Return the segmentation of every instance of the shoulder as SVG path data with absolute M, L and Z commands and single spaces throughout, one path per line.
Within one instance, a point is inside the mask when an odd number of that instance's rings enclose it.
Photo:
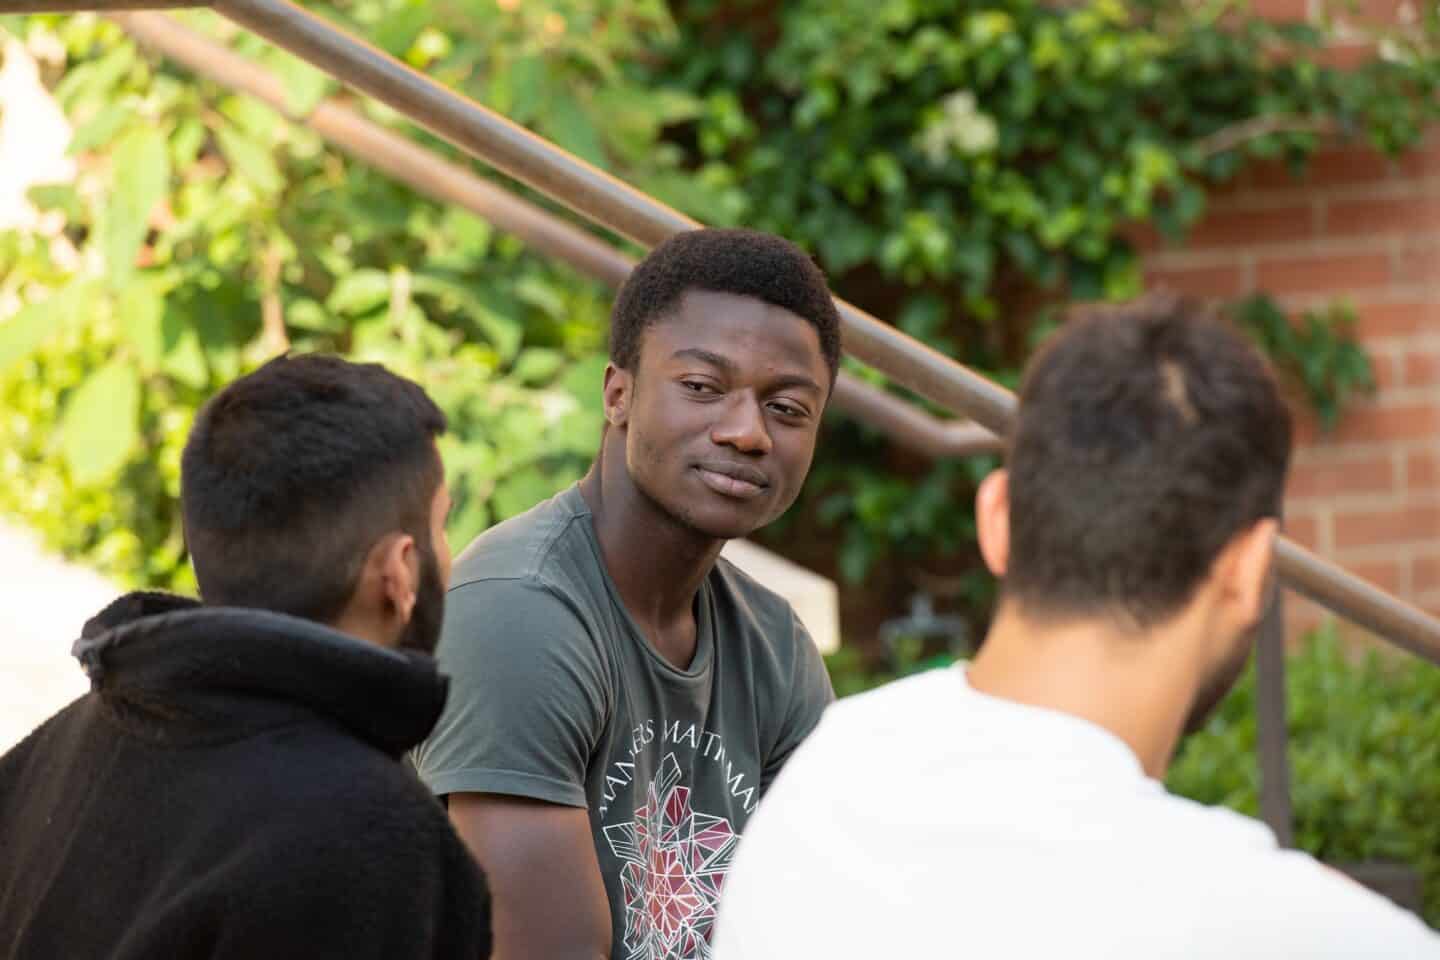
M 473 583 L 496 580 L 551 582 L 557 573 L 563 574 L 576 557 L 588 559 L 592 554 L 584 526 L 589 522 L 589 512 L 577 488 L 572 487 L 488 529 L 475 538 L 457 557 L 451 575 L 451 591 Z
M 41 786 L 55 781 L 54 770 L 57 759 L 82 755 L 103 730 L 96 730 L 97 694 L 87 693 L 73 701 L 34 729 L 22 740 L 0 756 L 0 811 L 9 803 L 21 803 L 33 797 Z
M 377 856 L 392 862 L 434 857 L 457 842 L 443 807 L 413 772 L 403 763 L 329 725 L 318 723 L 276 732 L 252 742 L 250 764 L 267 775 L 250 778 L 234 795 L 245 807 L 246 833 L 278 845 L 296 845 L 332 856 L 342 865 L 359 857 L 363 863 Z
M 1196 883 L 1201 892 L 1208 890 L 1210 899 L 1220 899 L 1215 912 L 1228 914 L 1233 922 L 1222 927 L 1222 933 L 1237 937 L 1248 930 L 1252 941 L 1274 943 L 1276 956 L 1343 957 L 1364 956 L 1440 958 L 1440 938 L 1413 915 L 1344 874 L 1300 851 L 1278 849 L 1271 840 L 1265 849 L 1231 823 L 1227 827 L 1236 844 L 1245 843 L 1246 851 L 1229 857 L 1225 863 L 1216 862 L 1207 883 Z M 1223 892 L 1213 886 L 1222 872 L 1231 879 Z M 1255 827 L 1269 839 L 1269 830 L 1256 823 Z
M 906 740 L 913 740 L 916 734 L 957 727 L 963 707 L 964 687 L 958 683 L 954 668 L 939 667 L 896 679 L 877 687 L 837 700 L 827 711 L 819 733 L 840 736 L 886 737 L 899 730 L 911 731 Z
M 1152 833 L 1176 877 L 1175 891 L 1194 907 L 1192 923 L 1208 928 L 1196 934 L 1203 942 L 1230 943 L 1239 951 L 1246 944 L 1267 944 L 1275 956 L 1342 957 L 1355 956 L 1440 957 L 1440 939 L 1414 916 L 1344 874 L 1301 851 L 1280 848 L 1268 825 L 1229 809 L 1204 805 L 1157 789 L 1157 799 L 1149 805 L 1155 819 L 1141 829 L 1143 835 Z M 1149 818 L 1139 814 L 1128 821 L 1133 829 Z
M 708 581 L 714 597 L 718 613 L 723 617 L 737 621 L 748 637 L 763 643 L 782 655 L 793 654 L 802 644 L 813 649 L 808 633 L 790 602 L 778 593 L 761 583 L 725 556 L 717 559 Z
M 487 924 L 488 896 L 484 875 L 455 832 L 440 801 L 403 764 L 341 736 L 328 737 L 316 731 L 314 738 L 296 738 L 288 765 L 251 778 L 258 784 L 240 791 L 228 817 L 227 835 L 208 845 L 210 858 L 225 863 L 225 884 L 247 892 L 226 917 L 238 929 L 259 923 L 251 932 L 263 943 L 270 924 L 301 923 L 318 942 L 328 942 L 354 956 L 436 956 L 430 941 L 473 940 Z M 303 757 L 311 761 L 303 773 L 293 761 Z

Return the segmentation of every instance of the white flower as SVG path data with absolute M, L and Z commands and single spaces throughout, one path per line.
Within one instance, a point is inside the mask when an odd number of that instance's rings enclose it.
M 966 89 L 949 94 L 941 102 L 939 115 L 934 117 L 919 134 L 918 145 L 932 163 L 942 164 L 953 149 L 968 157 L 993 152 L 998 142 L 998 127 L 993 118 L 979 110 L 974 93 Z

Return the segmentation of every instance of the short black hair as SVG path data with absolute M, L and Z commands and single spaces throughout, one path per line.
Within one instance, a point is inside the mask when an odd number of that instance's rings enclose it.
M 430 550 L 430 508 L 444 473 L 434 441 L 447 428 L 446 416 L 418 385 L 375 364 L 357 364 L 328 354 L 278 357 L 221 390 L 199 412 L 181 458 L 181 501 L 186 541 L 203 599 L 209 604 L 263 608 L 323 622 L 336 620 L 350 600 L 369 549 L 389 532 L 405 531 Z
M 792 312 L 811 323 L 818 332 L 822 352 L 833 381 L 838 372 L 841 353 L 840 317 L 822 271 L 800 247 L 778 236 L 746 229 L 700 229 L 678 233 L 657 246 L 636 266 L 619 291 L 612 310 L 609 348 L 611 361 L 621 369 L 634 370 L 644 331 L 649 325 L 671 313 L 688 290 L 703 290 L 751 297 Z
M 1055 619 L 1112 614 L 1141 629 L 1177 614 L 1209 572 L 1221 549 L 1237 534 L 1266 517 L 1279 517 L 1291 447 L 1291 419 L 1272 372 L 1257 350 L 1214 309 L 1197 301 L 1157 294 L 1125 305 L 1076 312 L 1031 361 L 1025 374 L 1009 450 L 1010 554 L 1003 589 L 1027 613 Z

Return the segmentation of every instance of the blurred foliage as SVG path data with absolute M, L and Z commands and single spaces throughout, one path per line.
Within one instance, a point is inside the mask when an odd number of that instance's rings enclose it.
M 654 70 L 658 80 L 681 85 L 705 102 L 702 117 L 675 130 L 700 180 L 731 197 L 732 220 L 794 237 L 818 256 L 839 294 L 944 352 L 1009 383 L 1065 302 L 1128 297 L 1142 289 L 1135 225 L 1148 224 L 1176 243 L 1206 212 L 1207 196 L 1256 160 L 1284 161 L 1298 172 L 1333 133 L 1392 153 L 1413 145 L 1440 112 L 1436 16 L 1386 33 L 1381 55 L 1345 71 L 1326 64 L 1326 24 L 1269 23 L 1231 0 L 1181 4 L 1166 0 L 1084 0 L 1077 2 L 938 0 L 675 0 L 679 40 Z M 973 492 L 973 472 L 950 464 L 909 465 L 898 475 L 883 439 L 840 426 L 825 443 L 803 509 L 843 532 L 838 574 L 858 582 L 890 558 L 942 567 L 968 536 L 962 516 Z M 1292 326 L 1273 301 L 1260 297 L 1239 306 L 1241 317 L 1328 425 L 1371 379 L 1367 360 L 1341 310 L 1316 310 Z
M 1361 659 L 1346 651 L 1331 625 L 1312 633 L 1299 650 L 1287 657 L 1287 706 L 1295 839 L 1297 846 L 1329 864 L 1385 859 L 1410 865 L 1420 871 L 1425 892 L 1425 919 L 1440 928 L 1440 773 L 1440 714 L 1432 707 L 1440 698 L 1440 670 L 1423 661 L 1382 655 L 1372 648 Z M 1166 778 L 1169 790 L 1206 804 L 1224 805 L 1252 817 L 1259 817 L 1259 773 L 1256 726 L 1256 678 L 1253 663 L 1202 730 L 1183 741 Z M 845 648 L 825 658 L 838 697 L 853 695 L 906 675 L 953 664 L 949 656 L 899 656 L 878 668 L 869 666 L 856 650 Z
M 598 442 L 607 291 L 533 255 L 468 213 L 429 201 L 341 154 L 263 105 L 146 56 L 113 22 L 87 16 L 0 18 L 0 26 L 37 50 L 61 53 L 48 72 L 58 101 L 76 128 L 70 150 L 79 171 L 73 184 L 37 186 L 30 194 L 44 221 L 39 229 L 0 234 L 0 510 L 28 521 L 54 545 L 129 583 L 191 589 L 177 510 L 179 454 L 195 411 L 213 390 L 285 348 L 334 351 L 384 364 L 424 384 L 452 419 L 443 450 L 456 500 L 450 534 L 460 545 L 492 522 L 522 510 L 581 476 Z M 669 23 L 661 2 L 552 3 L 543 14 L 527 4 L 502 4 L 495 16 L 471 17 L 455 3 L 374 0 L 319 9 L 430 74 L 526 121 L 579 154 L 674 196 L 690 179 L 656 140 L 659 124 L 692 115 L 689 97 L 635 87 L 620 64 Z M 281 75 L 297 109 L 306 111 L 336 89 L 332 80 L 211 15 L 197 13 L 184 21 Z M 399 122 L 384 107 L 369 107 L 373 120 Z
M 1290 317 L 1265 295 L 1254 295 L 1234 304 L 1234 318 L 1270 356 L 1281 374 L 1300 390 L 1303 400 L 1315 411 L 1323 428 L 1333 428 L 1339 420 L 1345 405 L 1357 396 L 1372 393 L 1376 385 L 1368 356 L 1354 338 L 1356 317 L 1352 309 L 1339 302 L 1324 309 L 1303 311 Z
M 512 0 L 338 0 L 309 8 L 704 221 L 755 225 L 792 236 L 817 254 L 841 294 L 1007 384 L 1067 301 L 1134 294 L 1142 282 L 1131 227 L 1148 223 L 1178 240 L 1204 213 L 1208 193 L 1260 157 L 1303 164 L 1332 132 L 1394 152 L 1414 142 L 1436 111 L 1435 18 L 1385 38 L 1384 55 L 1345 72 L 1324 65 L 1322 28 L 1257 22 L 1232 2 L 958 0 L 553 0 L 541 5 Z M 178 451 L 195 408 L 218 386 L 284 348 L 329 349 L 384 362 L 424 383 L 455 423 L 445 450 L 458 502 L 451 535 L 459 542 L 575 479 L 595 448 L 607 292 L 529 253 L 469 215 L 425 199 L 330 148 L 303 125 L 142 52 L 114 24 L 92 15 L 0 17 L 0 28 L 44 55 L 46 78 L 73 124 L 77 180 L 32 191 L 47 217 L 39 229 L 0 235 L 0 511 L 23 517 L 57 545 L 134 584 L 188 586 L 175 502 Z M 992 586 L 972 565 L 969 496 L 990 460 L 920 464 L 862 425 L 834 417 L 784 549 L 816 543 L 810 564 L 853 583 L 890 575 L 898 598 L 914 592 L 907 570 L 936 569 L 960 583 L 953 595 L 980 610 Z M 1237 307 L 1239 315 L 1328 424 L 1371 379 L 1343 309 L 1290 318 L 1260 297 Z M 209 13 L 182 15 L 183 21 L 280 74 L 299 112 L 340 91 L 335 81 Z M 453 158 L 458 153 L 383 107 L 357 100 L 357 107 Z

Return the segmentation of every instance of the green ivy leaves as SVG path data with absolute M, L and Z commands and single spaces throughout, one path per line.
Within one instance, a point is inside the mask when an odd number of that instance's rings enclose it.
M 170 169 L 166 138 L 161 131 L 141 125 L 121 138 L 114 149 L 111 187 L 114 196 L 105 212 L 102 230 L 107 277 L 115 287 L 123 287 L 133 273 L 140 247 L 150 227 L 151 213 L 169 191 Z
M 301 124 L 140 51 L 114 23 L 92 16 L 9 18 L 4 24 L 67 54 L 56 92 L 75 128 L 76 181 L 33 190 L 34 201 L 64 218 L 61 236 L 0 233 L 0 303 L 23 306 L 0 320 L 0 480 L 0 509 L 31 522 L 54 544 L 133 584 L 186 588 L 189 582 L 178 515 L 178 457 L 193 413 L 219 385 L 257 366 L 282 345 L 378 361 L 422 383 L 450 417 L 446 460 L 457 503 L 451 533 L 461 541 L 575 480 L 588 462 L 600 435 L 599 384 L 608 294 L 557 265 L 545 263 L 467 212 L 428 201 L 326 146 Z M 419 67 L 476 95 L 510 64 L 522 64 L 512 94 L 550 136 L 567 123 L 572 146 L 632 179 L 658 174 L 683 193 L 690 178 L 654 141 L 662 127 L 694 111 L 685 94 L 661 95 L 654 110 L 615 59 L 668 22 L 662 4 L 648 0 L 609 0 L 465 21 L 445 30 L 431 0 L 380 0 L 336 15 Z M 211 13 L 181 14 L 187 26 L 211 32 L 281 77 L 293 112 L 306 113 L 336 87 L 329 78 L 242 33 L 222 32 Z M 624 121 L 605 125 L 591 111 L 601 101 Z M 392 112 L 372 108 L 372 116 L 400 125 Z

